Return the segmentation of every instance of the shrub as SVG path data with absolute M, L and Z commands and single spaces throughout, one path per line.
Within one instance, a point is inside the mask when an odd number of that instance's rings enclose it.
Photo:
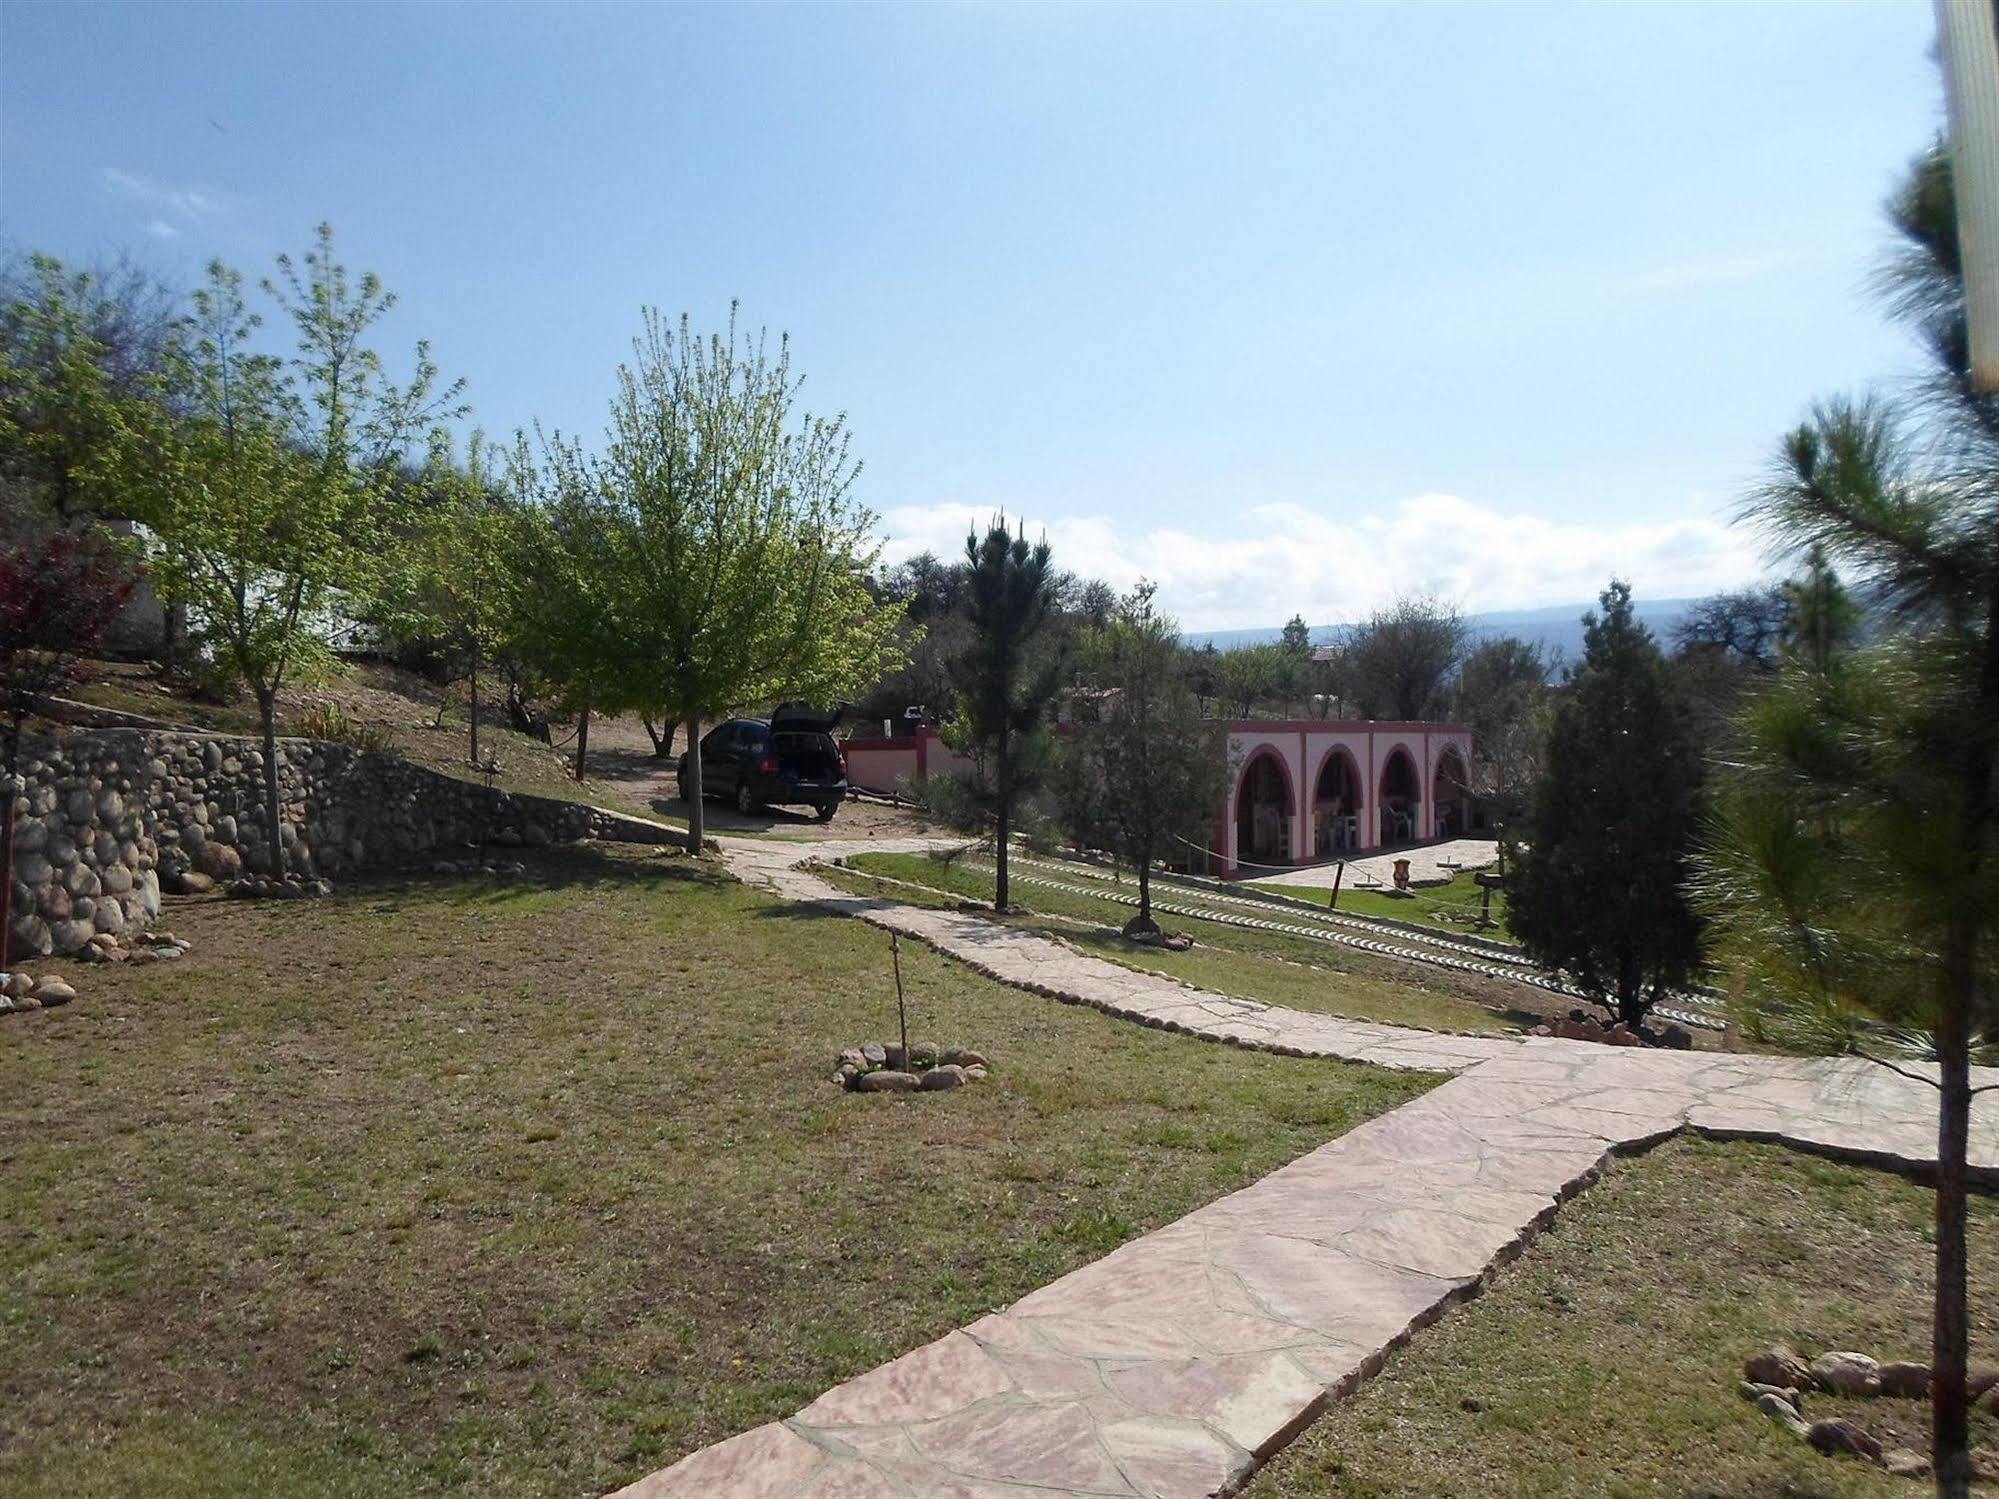
M 385 725 L 362 723 L 351 718 L 331 703 L 310 705 L 299 715 L 294 730 L 302 737 L 349 745 L 366 752 L 385 752 L 393 750 L 393 736 Z

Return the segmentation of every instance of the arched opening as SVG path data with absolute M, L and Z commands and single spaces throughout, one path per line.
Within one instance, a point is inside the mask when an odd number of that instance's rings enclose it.
M 1326 858 L 1357 848 L 1360 841 L 1361 780 L 1355 760 L 1345 748 L 1335 747 L 1324 756 L 1313 788 L 1312 815 L 1314 857 Z
M 1439 838 L 1463 836 L 1471 827 L 1473 810 L 1469 774 L 1463 757 L 1456 746 L 1445 749 L 1439 758 L 1434 776 L 1432 790 L 1433 832 Z
M 1291 862 L 1291 826 L 1294 811 L 1288 773 L 1274 752 L 1264 749 L 1253 755 L 1243 768 L 1238 785 L 1236 805 L 1236 863 L 1285 864 Z
M 1414 841 L 1419 823 L 1420 778 L 1413 759 L 1406 748 L 1398 746 L 1390 755 L 1382 770 L 1380 790 L 1380 840 L 1384 845 Z

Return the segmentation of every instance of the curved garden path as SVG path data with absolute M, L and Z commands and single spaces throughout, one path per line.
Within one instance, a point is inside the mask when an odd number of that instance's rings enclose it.
M 1865 1062 L 1607 1048 L 1553 1039 L 1451 1037 L 1210 996 L 972 916 L 845 894 L 798 865 L 815 858 L 933 846 L 922 839 L 858 843 L 725 843 L 725 858 L 743 879 L 925 942 L 1008 984 L 1217 1041 L 1456 1074 L 1426 1095 L 966 1327 L 831 1390 L 798 1413 L 705 1449 L 620 1491 L 624 1499 L 1034 1499 L 1052 1495 L 1205 1496 L 1228 1494 L 1323 1407 L 1378 1369 L 1384 1356 L 1506 1263 L 1615 1152 L 1641 1149 L 1688 1128 L 1723 1137 L 1765 1139 L 1907 1170 L 1933 1160 L 1934 1093 Z M 1973 1155 L 1980 1178 L 1999 1183 L 1999 1108 L 1987 1094 L 1973 1126 Z

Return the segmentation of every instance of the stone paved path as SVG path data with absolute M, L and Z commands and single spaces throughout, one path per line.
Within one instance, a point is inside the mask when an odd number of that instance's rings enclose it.
M 1689 1126 L 1719 1136 L 1776 1140 L 1886 1165 L 1911 1166 L 1932 1158 L 1933 1094 L 1866 1063 L 1612 1049 L 1555 1040 L 1450 1038 L 1199 996 L 973 917 L 851 897 L 791 864 L 811 851 L 731 845 L 727 855 L 744 877 L 924 940 L 1005 981 L 1217 1039 L 1459 1073 L 1443 1086 L 966 1327 L 829 1391 L 797 1414 L 702 1450 L 620 1492 L 627 1499 L 1022 1499 L 1093 1495 L 1186 1499 L 1229 1493 L 1333 1399 L 1376 1371 L 1386 1353 L 1476 1289 L 1617 1151 L 1642 1148 Z M 1999 1108 L 1985 1108 L 1974 1125 L 1974 1154 L 1981 1177 L 1999 1182 Z

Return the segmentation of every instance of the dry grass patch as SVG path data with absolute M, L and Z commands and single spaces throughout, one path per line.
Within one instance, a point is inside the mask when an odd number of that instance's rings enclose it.
M 834 1050 L 893 1027 L 885 937 L 857 922 L 802 914 L 674 858 L 579 851 L 548 856 L 525 884 L 353 884 L 325 903 L 182 905 L 168 919 L 196 947 L 182 963 L 83 972 L 76 1004 L 9 1021 L 0 1034 L 0 1488 L 14 1494 L 365 1496 L 391 1492 L 565 1495 L 607 1490 L 698 1446 L 791 1411 L 826 1387 L 978 1316 L 1405 1100 L 1434 1080 L 1202 1045 L 1007 990 L 921 948 L 904 948 L 918 1035 L 989 1051 L 996 1071 L 984 1086 L 916 1097 L 846 1095 L 825 1080 Z

